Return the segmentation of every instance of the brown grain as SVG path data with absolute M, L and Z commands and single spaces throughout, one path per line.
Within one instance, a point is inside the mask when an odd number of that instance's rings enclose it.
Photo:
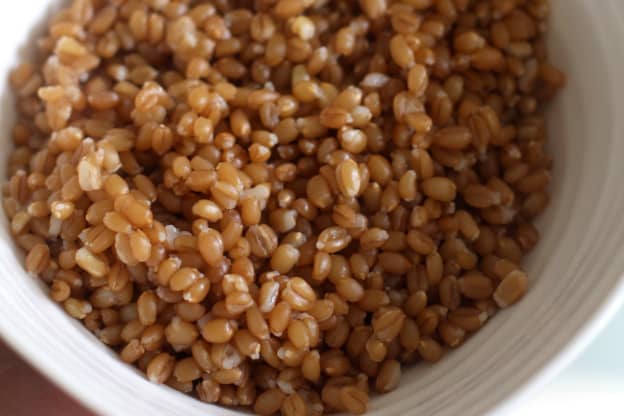
M 9 157 L 3 204 L 16 244 L 25 251 L 25 269 L 50 285 L 50 297 L 150 379 L 215 404 L 250 407 L 259 414 L 316 415 L 331 411 L 366 412 L 371 388 L 383 393 L 396 389 L 404 366 L 415 361 L 439 361 L 447 347 L 456 348 L 500 309 L 513 305 L 530 286 L 520 260 L 539 242 L 539 232 L 530 221 L 547 207 L 552 164 L 541 109 L 566 82 L 565 74 L 547 61 L 543 46 L 548 2 L 437 0 L 360 0 L 347 4 L 293 0 L 242 2 L 234 9 L 221 0 L 194 5 L 156 1 L 111 2 L 74 0 L 69 9 L 56 15 L 39 43 L 41 59 L 18 67 L 9 77 L 16 99 L 15 149 Z

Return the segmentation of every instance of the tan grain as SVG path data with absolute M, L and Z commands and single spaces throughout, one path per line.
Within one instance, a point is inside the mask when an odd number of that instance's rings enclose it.
M 539 233 L 531 221 L 547 207 L 552 166 L 542 108 L 566 82 L 565 74 L 548 62 L 543 43 L 549 2 L 438 0 L 357 0 L 352 7 L 308 0 L 240 2 L 235 9 L 218 0 L 196 4 L 140 0 L 110 3 L 74 0 L 66 10 L 54 15 L 40 43 L 40 58 L 17 67 L 10 77 L 17 113 L 3 203 L 17 245 L 25 251 L 25 268 L 50 286 L 50 297 L 128 362 L 147 373 L 148 378 L 213 404 L 250 407 L 260 414 L 319 415 L 330 411 L 360 413 L 367 409 L 369 389 L 385 392 L 396 389 L 403 366 L 419 360 L 437 362 L 448 347 L 457 348 L 496 313 L 518 301 L 527 290 L 528 278 L 522 270 L 522 258 L 538 244 Z

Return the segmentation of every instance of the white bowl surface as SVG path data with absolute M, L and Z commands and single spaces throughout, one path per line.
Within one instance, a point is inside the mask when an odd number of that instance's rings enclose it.
M 624 107 L 624 54 L 624 2 L 617 0 L 553 0 L 550 40 L 551 60 L 568 72 L 569 85 L 551 107 L 549 122 L 551 149 L 555 159 L 552 203 L 540 221 L 542 240 L 527 262 L 531 288 L 524 300 L 509 310 L 499 313 L 474 337 L 434 366 L 420 365 L 407 371 L 397 391 L 373 399 L 371 415 L 478 415 L 490 412 L 504 413 L 521 395 L 539 386 L 578 352 L 605 323 L 624 296 L 621 273 L 624 268 L 624 193 L 621 185 L 624 178 L 624 138 L 624 117 L 617 112 Z M 4 214 L 0 214 L 0 335 L 37 368 L 97 413 L 109 415 L 234 415 L 240 413 L 200 402 L 170 389 L 150 384 L 136 371 L 120 362 L 113 353 L 48 299 L 40 283 L 23 271 L 20 254 L 11 241 Z M 12 3 L 0 17 L 0 31 L 5 39 L 0 45 L 0 78 L 4 79 L 23 53 L 28 53 L 33 27 L 40 27 L 53 1 L 29 0 Z M 12 100 L 3 81 L 0 122 L 3 139 L 0 143 L 0 172 L 4 172 L 9 151 L 12 120 Z

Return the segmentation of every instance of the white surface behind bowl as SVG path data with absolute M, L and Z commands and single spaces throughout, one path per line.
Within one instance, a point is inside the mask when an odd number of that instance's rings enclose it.
M 624 56 L 621 52 L 624 41 L 624 3 L 618 0 L 554 0 L 550 40 L 552 61 L 567 71 L 570 84 L 550 110 L 551 150 L 555 158 L 552 204 L 540 222 L 543 238 L 527 263 L 531 284 L 530 292 L 521 303 L 499 314 L 474 337 L 435 366 L 420 365 L 407 371 L 397 391 L 373 399 L 370 413 L 382 415 L 478 415 L 496 409 L 503 412 L 511 406 L 524 386 L 536 387 L 582 348 L 616 308 L 623 295 L 620 273 L 624 268 L 624 225 L 620 219 L 624 208 L 624 195 L 621 184 L 624 177 L 624 140 L 619 136 L 624 129 L 624 117 L 617 112 L 624 107 Z M 98 413 L 109 415 L 232 415 L 238 412 L 205 404 L 170 389 L 151 384 L 136 372 L 116 359 L 113 353 L 48 299 L 38 282 L 23 271 L 20 257 L 7 232 L 5 216 L 0 217 L 0 334 L 28 360 L 48 376 Z M 47 8 L 54 2 L 42 0 L 15 1 L 0 14 L 0 77 L 4 80 L 16 62 L 20 48 L 33 48 L 27 43 L 32 27 L 40 27 Z M 0 171 L 4 172 L 9 151 L 12 120 L 11 99 L 3 82 L 0 121 L 3 139 L 0 143 Z

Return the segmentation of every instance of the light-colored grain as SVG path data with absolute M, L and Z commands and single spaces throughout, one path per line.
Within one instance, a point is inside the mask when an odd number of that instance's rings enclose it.
M 499 307 L 505 308 L 517 302 L 526 292 L 528 284 L 528 280 L 526 274 L 519 270 L 514 270 L 505 277 L 494 292 L 493 297 Z

